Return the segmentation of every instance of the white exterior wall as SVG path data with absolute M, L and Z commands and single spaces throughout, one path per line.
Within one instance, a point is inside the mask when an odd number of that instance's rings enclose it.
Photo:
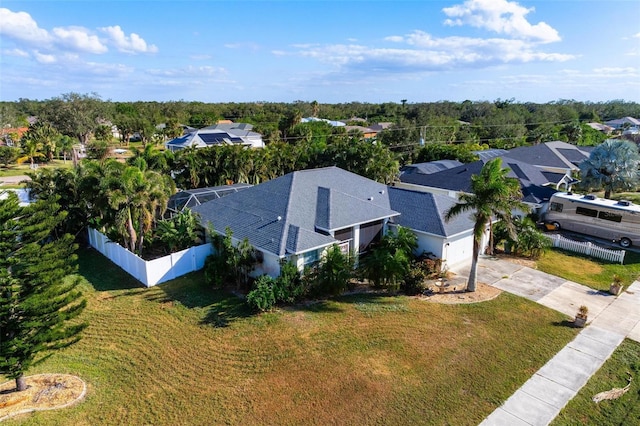
M 255 278 L 265 274 L 270 276 L 274 278 L 278 277 L 280 273 L 280 258 L 274 254 L 270 253 L 263 252 L 263 260 L 261 263 L 257 264 L 254 270 L 250 275 Z

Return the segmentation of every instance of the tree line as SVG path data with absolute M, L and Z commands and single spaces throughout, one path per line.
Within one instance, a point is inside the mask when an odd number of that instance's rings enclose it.
M 587 122 L 600 122 L 627 116 L 640 117 L 640 104 L 621 100 L 602 102 L 581 102 L 573 100 L 562 100 L 546 103 L 517 102 L 512 99 L 489 101 L 395 103 L 391 102 L 376 104 L 355 102 L 336 104 L 320 104 L 315 101 L 296 101 L 292 103 L 255 102 L 241 103 L 210 103 L 179 101 L 163 102 L 116 102 L 102 99 L 98 94 L 67 93 L 51 99 L 43 100 L 22 99 L 12 102 L 0 102 L 0 122 L 3 127 L 24 127 L 29 125 L 29 116 L 54 125 L 58 132 L 84 143 L 88 142 L 91 136 L 110 131 L 110 125 L 116 125 L 123 145 L 135 134 L 144 144 L 172 138 L 181 134 L 183 125 L 199 128 L 214 124 L 223 119 L 253 124 L 257 132 L 263 134 L 266 142 L 291 141 L 304 136 L 302 128 L 294 130 L 302 117 L 312 116 L 335 120 L 343 120 L 349 124 L 365 126 L 383 122 L 394 123 L 380 137 L 387 145 L 400 147 L 418 143 L 421 138 L 427 143 L 486 143 L 493 147 L 508 147 L 526 143 L 537 143 L 552 140 L 564 140 L 574 143 L 590 144 L 591 132 L 581 125 Z

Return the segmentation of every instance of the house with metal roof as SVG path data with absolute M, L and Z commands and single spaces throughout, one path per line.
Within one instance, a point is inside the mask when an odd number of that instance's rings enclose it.
M 253 125 L 245 123 L 220 123 L 200 129 L 195 129 L 177 138 L 175 138 L 165 143 L 166 149 L 174 151 L 192 147 L 201 148 L 219 145 L 239 145 L 252 148 L 263 148 L 264 144 L 261 134 L 252 131 Z
M 455 263 L 470 260 L 470 254 L 473 223 L 469 217 L 460 216 L 445 224 L 442 219 L 445 210 L 455 201 L 442 196 L 390 187 L 336 167 L 297 171 L 192 208 L 199 216 L 203 227 L 212 226 L 215 231 L 222 234 L 229 227 L 236 242 L 246 239 L 260 255 L 261 262 L 255 270 L 254 275 L 268 274 L 277 277 L 283 261 L 291 260 L 300 268 L 318 261 L 326 249 L 336 244 L 346 252 L 363 253 L 373 243 L 379 240 L 390 226 L 406 226 L 416 232 L 420 245 L 418 252 L 427 251 L 439 256 L 446 254 L 446 248 L 460 244 L 454 259 Z

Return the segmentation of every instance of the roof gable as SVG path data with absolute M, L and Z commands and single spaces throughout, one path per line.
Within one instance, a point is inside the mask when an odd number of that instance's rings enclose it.
M 297 253 L 334 243 L 335 239 L 326 232 L 354 225 L 397 215 L 389 206 L 388 196 L 384 196 L 387 186 L 335 167 L 325 168 L 293 172 L 281 177 L 193 208 L 201 217 L 203 222 L 210 223 L 220 232 L 228 226 L 232 229 L 235 238 L 241 239 L 248 238 L 252 245 L 280 256 L 290 253 Z

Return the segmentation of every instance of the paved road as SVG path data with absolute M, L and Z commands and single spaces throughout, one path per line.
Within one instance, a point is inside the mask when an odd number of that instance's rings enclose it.
M 572 341 L 539 370 L 519 389 L 497 409 L 482 422 L 480 426 L 547 426 L 587 382 L 626 337 L 640 342 L 640 282 L 636 281 L 618 297 L 593 290 L 587 287 L 526 267 L 491 257 L 481 257 L 478 269 L 478 280 L 503 290 L 524 297 L 573 317 L 581 305 L 588 305 L 590 322 Z M 452 270 L 458 274 L 468 274 L 468 266 Z
M 15 185 L 25 180 L 30 180 L 29 176 L 24 175 L 20 175 L 18 176 L 10 176 L 0 177 L 0 184 Z

